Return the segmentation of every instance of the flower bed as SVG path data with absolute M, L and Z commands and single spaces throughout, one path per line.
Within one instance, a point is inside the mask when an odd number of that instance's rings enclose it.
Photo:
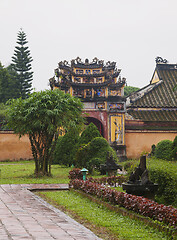
M 89 179 L 88 177 L 89 181 L 97 183 L 106 185 L 107 183 L 110 186 L 114 186 L 114 187 L 122 185 L 122 183 L 126 181 L 126 177 L 124 176 L 110 176 L 110 177 L 94 178 L 90 177 Z M 73 180 L 74 179 L 78 179 L 82 180 L 83 179 L 83 175 L 82 174 L 81 169 L 77 168 L 75 168 L 69 172 L 69 179 Z
M 86 193 L 97 196 L 98 197 L 105 201 L 108 201 L 114 204 L 116 204 L 129 210 L 131 210 L 144 216 L 152 218 L 153 220 L 157 220 L 171 226 L 177 230 L 177 209 L 176 209 L 171 206 L 166 206 L 162 204 L 159 204 L 149 199 L 138 196 L 133 195 L 122 192 L 119 192 L 115 190 L 105 187 L 98 183 L 90 181 L 90 180 L 85 181 L 77 179 L 75 179 L 71 181 L 71 185 L 72 185 L 74 189 L 82 190 Z

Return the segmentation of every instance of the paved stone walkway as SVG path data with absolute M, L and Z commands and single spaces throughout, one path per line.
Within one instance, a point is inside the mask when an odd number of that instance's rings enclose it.
M 24 240 L 28 239 L 33 240 L 51 240 L 55 239 L 66 240 L 98 240 L 99 238 L 94 235 L 91 231 L 86 228 L 69 217 L 59 210 L 55 208 L 37 196 L 30 190 L 47 189 L 55 190 L 68 188 L 68 184 L 27 184 L 11 185 L 0 185 L 0 240 Z

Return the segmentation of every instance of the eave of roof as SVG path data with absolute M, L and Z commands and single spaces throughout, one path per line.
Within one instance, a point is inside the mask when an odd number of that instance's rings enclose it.
M 60 86 L 64 87 L 67 86 L 65 87 L 69 86 L 83 88 L 97 88 L 104 87 L 109 85 L 111 87 L 117 88 L 121 88 L 125 83 L 124 81 L 120 82 L 119 82 L 115 84 L 112 83 L 110 79 L 110 81 L 106 81 L 101 83 L 76 83 L 71 81 L 65 80 L 64 80 L 65 82 L 64 83 L 60 83 L 56 82 L 54 84 L 55 87 L 60 87 Z
M 149 91 L 144 92 L 144 95 L 134 99 L 130 102 L 129 108 L 134 107 L 176 107 L 177 105 L 177 98 L 176 91 L 174 88 L 176 84 L 177 86 L 177 65 L 175 64 L 157 64 L 156 66 L 156 70 L 159 77 L 160 81 L 154 84 L 150 84 L 143 88 L 137 91 L 136 94 L 144 89 L 149 86 L 153 86 L 152 87 Z M 129 98 L 130 98 L 131 101 L 131 95 Z
M 140 110 L 128 109 L 127 111 L 134 119 L 138 119 L 144 121 L 175 121 L 177 124 L 177 110 L 159 110 Z

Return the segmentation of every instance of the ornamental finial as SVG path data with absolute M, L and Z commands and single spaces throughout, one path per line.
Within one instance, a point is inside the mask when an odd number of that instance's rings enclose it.
M 167 60 L 162 58 L 162 57 L 157 56 L 155 60 L 157 64 L 158 63 L 165 63 L 165 64 L 169 62 Z

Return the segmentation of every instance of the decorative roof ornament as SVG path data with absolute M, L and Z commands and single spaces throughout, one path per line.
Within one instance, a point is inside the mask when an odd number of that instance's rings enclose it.
M 85 60 L 85 64 L 88 65 L 89 65 L 89 59 L 86 58 Z
M 93 63 L 97 63 L 99 61 L 97 57 L 95 57 L 92 61 Z
M 169 62 L 167 60 L 162 58 L 162 57 L 157 56 L 155 60 L 157 64 L 160 63 L 164 63 L 165 64 Z
M 82 58 L 78 57 L 75 59 L 77 63 L 82 63 L 81 60 L 81 59 Z

